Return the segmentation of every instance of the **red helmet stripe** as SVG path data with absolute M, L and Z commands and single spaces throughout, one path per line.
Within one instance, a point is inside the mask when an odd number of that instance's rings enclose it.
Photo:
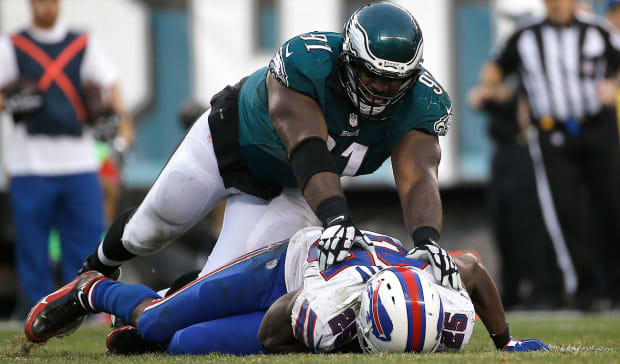
M 395 268 L 402 276 L 401 284 L 404 283 L 403 290 L 409 297 L 409 301 L 407 304 L 409 311 L 409 322 L 411 323 L 410 332 L 411 338 L 410 336 L 408 351 L 421 352 L 423 348 L 425 332 L 423 332 L 424 325 L 422 321 L 424 318 L 424 311 L 419 302 L 424 302 L 423 294 L 418 286 L 416 277 L 412 270 L 408 268 Z M 416 318 L 423 318 L 421 320 Z

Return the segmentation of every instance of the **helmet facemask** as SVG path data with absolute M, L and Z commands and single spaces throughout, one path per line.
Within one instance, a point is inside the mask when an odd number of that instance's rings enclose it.
M 405 77 L 398 77 L 398 75 L 383 74 L 375 70 L 371 69 L 371 65 L 364 63 L 348 54 L 343 53 L 340 58 L 341 65 L 340 70 L 341 72 L 340 77 L 341 83 L 354 106 L 360 115 L 370 120 L 384 120 L 389 116 L 389 112 L 393 106 L 405 96 L 412 87 L 419 74 L 419 68 L 415 70 L 409 75 Z M 388 83 L 398 81 L 401 83 L 396 90 L 390 94 L 381 94 L 373 91 L 362 81 L 361 73 L 366 73 L 366 78 L 378 78 Z

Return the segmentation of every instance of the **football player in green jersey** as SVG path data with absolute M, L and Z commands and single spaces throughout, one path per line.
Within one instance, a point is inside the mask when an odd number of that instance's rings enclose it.
M 451 102 L 445 91 L 422 66 L 423 40 L 419 25 L 408 11 L 397 5 L 382 2 L 364 6 L 354 13 L 346 24 L 343 34 L 314 32 L 301 35 L 284 43 L 267 67 L 261 68 L 234 86 L 229 86 L 211 99 L 211 110 L 197 120 L 170 159 L 143 201 L 136 209 L 125 212 L 114 221 L 96 252 L 87 258 L 81 271 L 95 270 L 113 277 L 123 261 L 157 251 L 189 229 L 224 199 L 228 198 L 222 233 L 201 274 L 205 274 L 236 257 L 289 237 L 296 231 L 309 225 L 321 225 L 325 228 L 317 246 L 321 269 L 346 258 L 354 244 L 373 251 L 372 243 L 363 237 L 354 223 L 340 184 L 340 175 L 354 176 L 374 172 L 387 158 L 391 157 L 396 185 L 400 194 L 405 223 L 414 241 L 413 257 L 427 261 L 433 266 L 435 277 L 444 285 L 460 289 L 461 280 L 453 260 L 438 244 L 442 222 L 442 214 L 437 175 L 440 156 L 439 136 L 447 132 L 451 116 Z
M 284 186 L 298 186 L 325 228 L 319 244 L 321 268 L 326 267 L 345 258 L 352 243 L 368 246 L 354 225 L 340 186 L 339 176 L 367 174 L 375 171 L 388 157 L 392 158 L 395 180 L 400 193 L 406 224 L 420 250 L 418 254 L 435 264 L 446 285 L 459 286 L 458 273 L 450 259 L 437 245 L 442 216 L 437 181 L 437 167 L 441 158 L 437 136 L 446 133 L 451 113 L 451 102 L 446 93 L 421 65 L 423 44 L 422 33 L 415 19 L 404 9 L 388 3 L 377 3 L 359 9 L 347 23 L 343 34 L 313 32 L 291 39 L 282 46 L 270 63 L 268 71 L 260 70 L 251 75 L 241 90 L 239 140 L 243 156 L 250 170 L 261 180 Z M 264 168 L 265 163 L 273 167 Z

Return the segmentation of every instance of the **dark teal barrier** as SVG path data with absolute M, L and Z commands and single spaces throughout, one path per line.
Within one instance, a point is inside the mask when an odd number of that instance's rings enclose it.
M 124 169 L 124 182 L 127 187 L 145 187 L 150 186 L 185 133 L 178 120 L 178 109 L 181 104 L 190 97 L 190 60 L 188 24 L 188 15 L 184 10 L 165 10 L 152 10 L 151 17 L 152 24 L 154 81 L 153 86 L 154 103 L 151 111 L 145 119 L 140 121 L 137 131 L 135 145 Z
M 489 169 L 492 147 L 487 132 L 486 116 L 470 108 L 467 101 L 468 91 L 477 84 L 480 68 L 488 58 L 492 37 L 491 20 L 491 12 L 488 4 L 457 3 L 456 8 L 456 60 L 457 94 L 453 96 L 458 100 L 458 121 L 460 163 L 461 173 L 464 182 L 473 181 L 485 181 L 489 175 Z

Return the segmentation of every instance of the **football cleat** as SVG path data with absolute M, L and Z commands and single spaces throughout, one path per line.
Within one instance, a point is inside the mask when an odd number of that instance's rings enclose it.
M 106 339 L 106 346 L 109 353 L 117 355 L 136 355 L 148 353 L 162 352 L 166 352 L 166 346 L 162 344 L 158 344 L 147 341 L 141 337 L 136 327 L 128 325 L 116 329 L 109 333 Z
M 113 330 L 119 328 L 132 325 L 128 322 L 127 322 L 120 317 L 112 314 L 110 315 L 111 323 L 111 327 Z
M 58 290 L 40 300 L 31 310 L 27 318 L 25 326 L 25 334 L 29 341 L 36 343 L 42 343 L 53 337 L 60 337 L 68 335 L 76 330 L 84 320 L 86 314 L 97 312 L 88 304 L 88 294 L 93 284 L 106 278 L 101 273 L 94 271 L 88 271 L 78 276 L 74 280 Z

